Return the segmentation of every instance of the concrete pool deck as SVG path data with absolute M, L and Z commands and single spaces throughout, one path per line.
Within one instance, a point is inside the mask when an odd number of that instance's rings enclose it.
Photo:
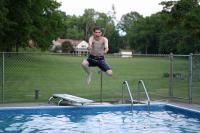
M 43 106 L 57 106 L 57 104 L 52 104 L 44 103 L 40 102 L 42 103 L 8 103 L 0 104 L 0 108 L 3 107 L 28 107 Z M 153 103 L 156 104 L 154 103 L 167 104 L 171 104 L 173 105 L 182 107 L 195 110 L 200 111 L 200 105 L 198 104 L 191 104 L 178 102 L 174 102 L 162 101 L 163 102 L 157 101 L 151 101 L 152 105 Z M 111 103 L 105 102 L 100 103 L 96 102 L 96 103 L 87 104 L 90 105 L 108 105 Z M 87 106 L 87 105 L 83 105 L 83 106 Z M 77 105 L 80 106 L 82 105 Z M 75 106 L 77 106 L 76 104 Z
M 55 103 L 51 104 L 53 103 L 48 104 L 50 103 L 44 103 L 40 102 L 42 103 L 8 103 L 0 104 L 0 107 L 28 107 L 43 106 L 59 106 Z M 100 103 L 96 102 L 94 103 L 92 103 L 84 105 L 83 106 L 92 105 L 111 105 L 111 103 L 105 102 Z M 79 104 L 75 105 L 77 104 L 69 105 L 65 104 L 61 106 L 82 106 L 82 105 Z

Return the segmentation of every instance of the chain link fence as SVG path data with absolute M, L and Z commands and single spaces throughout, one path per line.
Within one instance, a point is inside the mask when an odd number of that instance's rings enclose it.
M 199 101 L 200 95 L 200 54 L 194 54 L 193 57 L 193 75 L 192 90 L 193 102 L 196 103 L 200 103 Z
M 191 56 L 187 55 L 175 55 L 171 54 L 170 57 L 170 67 L 169 74 L 170 72 L 169 83 L 169 95 L 171 99 L 173 98 L 177 99 L 186 100 L 186 101 L 191 100 L 189 93 L 189 71 L 190 73 L 189 69 L 190 65 L 189 66 L 190 61 L 189 57 Z
M 4 63 L 3 59 L 3 55 L 5 54 L 0 54 L 0 65 L 1 63 L 0 68 L 0 89 L 1 87 L 0 91 L 1 103 L 3 103 L 3 98 L 4 100 L 3 95 L 4 97 L 3 89 L 4 91 L 3 87 L 4 89 L 4 83 L 3 85 L 4 79 L 4 72 L 3 74 L 4 70 L 3 67 L 4 69 L 4 65 L 3 61 Z
M 104 74 L 101 81 L 101 75 L 98 68 L 92 68 L 92 81 L 90 85 L 86 85 L 86 75 L 81 66 L 82 59 L 88 58 L 85 56 L 81 56 L 64 54 L 44 53 L 1 53 L 0 57 L 1 67 L 0 95 L 1 103 L 26 102 L 48 102 L 48 98 L 55 93 L 70 94 L 98 101 L 121 102 L 122 98 L 122 81 L 127 80 L 131 88 L 133 98 L 137 98 L 138 94 L 138 81 L 143 80 L 152 100 L 167 100 L 174 98 L 182 99 L 187 102 L 189 98 L 189 56 L 179 56 L 173 55 L 173 60 L 170 60 L 170 55 L 134 55 L 130 58 L 123 58 L 111 55 L 106 56 L 106 60 L 113 70 L 113 76 L 109 77 Z M 193 63 L 196 62 L 193 66 L 193 84 L 192 88 L 193 94 L 192 101 L 197 102 L 199 101 L 199 67 L 199 55 L 193 55 Z M 146 98 L 142 90 L 142 98 L 146 100 Z M 126 92 L 125 98 L 129 99 L 128 93 Z

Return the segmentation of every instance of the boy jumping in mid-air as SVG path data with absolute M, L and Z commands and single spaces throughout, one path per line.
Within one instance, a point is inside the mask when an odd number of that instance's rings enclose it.
M 93 67 L 98 66 L 101 70 L 101 71 L 105 72 L 108 76 L 112 76 L 112 70 L 106 62 L 105 63 L 104 54 L 106 54 L 107 53 L 109 49 L 108 46 L 108 40 L 107 38 L 102 36 L 102 31 L 101 27 L 97 26 L 93 29 L 93 35 L 89 38 L 89 42 L 88 49 L 90 52 L 90 53 L 87 59 L 82 61 L 82 66 L 88 75 L 87 76 L 87 83 L 90 84 L 91 80 L 91 72 L 90 67 Z

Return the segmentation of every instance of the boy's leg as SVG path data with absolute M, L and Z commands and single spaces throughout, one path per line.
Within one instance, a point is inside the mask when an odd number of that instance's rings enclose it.
M 87 74 L 87 83 L 90 84 L 91 80 L 91 78 L 92 74 L 89 66 L 89 62 L 87 60 L 83 60 L 82 65 L 83 68 Z
M 112 76 L 112 70 L 110 66 L 104 61 L 106 60 L 101 60 L 99 63 L 99 68 L 107 74 L 105 75 Z
M 112 76 L 112 70 L 110 69 L 111 70 L 107 70 L 106 73 L 108 76 Z

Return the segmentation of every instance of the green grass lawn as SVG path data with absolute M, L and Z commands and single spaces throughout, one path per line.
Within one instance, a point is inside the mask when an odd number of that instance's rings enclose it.
M 86 75 L 81 66 L 81 62 L 87 56 L 75 56 L 52 54 L 22 54 L 14 55 L 14 54 L 9 57 L 5 57 L 5 83 L 3 92 L 4 94 L 4 102 L 47 102 L 49 97 L 54 93 L 66 93 L 75 95 L 91 99 L 98 101 L 100 100 L 100 74 L 98 74 L 99 68 L 92 68 L 92 81 L 89 87 L 86 83 Z M 107 63 L 112 66 L 113 72 L 113 77 L 108 77 L 103 73 L 103 101 L 115 101 L 121 99 L 122 91 L 122 83 L 125 79 L 128 81 L 133 93 L 133 96 L 136 97 L 137 93 L 137 82 L 142 79 L 145 83 L 146 87 L 148 90 L 152 99 L 156 99 L 161 98 L 156 95 L 168 96 L 168 88 L 169 84 L 168 77 L 163 77 L 164 74 L 169 72 L 169 57 L 141 57 L 137 57 L 129 58 L 122 58 L 110 57 L 106 58 Z M 175 79 L 176 81 L 174 84 L 174 93 L 178 96 L 187 96 L 187 67 L 188 67 L 186 59 L 177 59 L 175 63 L 175 72 L 183 73 L 184 77 L 183 79 Z M 39 90 L 39 99 L 35 100 L 34 95 L 35 90 Z M 0 98 L 2 99 L 2 90 L 0 93 L 1 94 Z

